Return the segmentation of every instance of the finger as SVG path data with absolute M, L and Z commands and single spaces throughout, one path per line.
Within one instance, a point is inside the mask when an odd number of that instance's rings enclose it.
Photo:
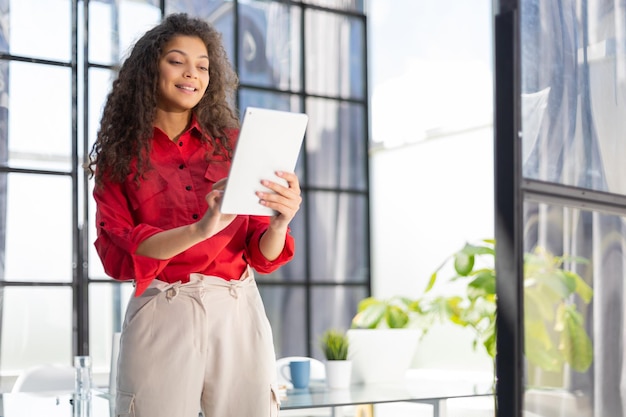
M 262 180 L 261 183 L 263 186 L 268 188 L 273 191 L 277 194 L 285 196 L 300 196 L 301 192 L 298 182 L 296 181 L 292 183 L 288 183 L 288 187 L 281 184 L 267 180 Z
M 280 171 L 276 171 L 276 175 L 286 180 L 288 184 L 288 188 L 292 189 L 296 189 L 299 190 L 300 188 L 299 184 L 299 180 L 296 174 L 291 172 Z
M 206 193 L 205 199 L 210 208 L 211 207 L 212 207 L 219 204 L 221 202 L 224 192 L 223 190 L 212 190 L 212 191 L 207 194 Z
M 299 195 L 291 194 L 288 198 L 279 194 L 259 192 L 257 192 L 260 204 L 273 209 L 278 212 L 287 216 L 293 217 L 300 207 L 302 199 Z
M 227 180 L 227 178 L 223 178 L 219 180 L 212 186 L 212 190 L 222 190 L 225 188 Z

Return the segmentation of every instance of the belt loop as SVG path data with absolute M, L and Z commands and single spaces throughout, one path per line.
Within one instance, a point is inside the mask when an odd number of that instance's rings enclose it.
M 171 287 L 166 290 L 166 299 L 170 304 L 172 300 L 178 296 L 180 288 L 180 284 Z
M 232 282 L 233 281 L 229 281 L 229 293 L 233 298 L 238 299 L 239 295 L 239 288 L 238 281 Z

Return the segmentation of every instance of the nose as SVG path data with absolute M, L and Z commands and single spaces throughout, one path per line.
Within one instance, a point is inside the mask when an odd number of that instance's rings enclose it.
M 187 67 L 183 75 L 184 77 L 189 78 L 197 78 L 197 71 L 195 67 L 191 66 L 189 67 Z

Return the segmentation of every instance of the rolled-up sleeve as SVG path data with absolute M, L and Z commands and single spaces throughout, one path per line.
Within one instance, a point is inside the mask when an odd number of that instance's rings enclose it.
M 146 286 L 167 266 L 169 260 L 160 260 L 139 255 L 135 253 L 140 243 L 149 237 L 163 230 L 146 224 L 133 225 L 131 214 L 127 201 L 123 193 L 121 184 L 107 182 L 103 186 L 107 188 L 106 193 L 95 190 L 94 197 L 97 203 L 96 221 L 97 225 L 97 238 L 95 242 L 95 247 L 99 255 L 106 273 L 111 277 L 117 280 L 135 280 L 138 288 Z
M 259 273 L 270 273 L 276 270 L 281 266 L 289 262 L 294 257 L 295 251 L 295 241 L 289 229 L 285 239 L 285 244 L 281 253 L 276 259 L 269 261 L 263 254 L 260 249 L 260 241 L 261 237 L 269 227 L 269 218 L 260 216 L 250 216 L 249 225 L 249 232 L 247 242 L 247 255 L 249 264 Z

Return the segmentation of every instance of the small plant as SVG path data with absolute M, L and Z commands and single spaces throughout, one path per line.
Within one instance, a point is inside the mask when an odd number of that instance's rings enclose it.
M 347 360 L 349 343 L 346 333 L 335 329 L 331 329 L 324 332 L 320 341 L 320 347 L 324 355 L 327 360 Z

